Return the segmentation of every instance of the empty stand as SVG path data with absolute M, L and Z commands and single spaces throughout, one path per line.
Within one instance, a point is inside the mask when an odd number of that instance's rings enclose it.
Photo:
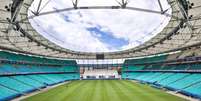
M 170 62 L 166 59 L 166 56 L 155 56 L 158 58 L 151 57 L 153 59 L 150 59 L 150 57 L 145 58 L 134 59 L 126 60 L 123 66 L 122 71 L 122 79 L 130 79 L 135 80 L 153 85 L 156 87 L 161 88 L 165 88 L 171 90 L 190 96 L 198 98 L 201 98 L 201 65 L 200 61 L 196 62 L 194 58 L 189 58 L 181 60 L 171 60 Z M 174 56 L 169 56 L 168 59 L 169 59 Z
M 52 59 L 37 57 L 11 53 L 7 52 L 0 51 L 0 101 L 9 100 L 14 98 L 36 90 L 40 90 L 42 88 L 70 80 L 76 80 L 80 79 L 79 68 L 74 60 L 64 60 Z

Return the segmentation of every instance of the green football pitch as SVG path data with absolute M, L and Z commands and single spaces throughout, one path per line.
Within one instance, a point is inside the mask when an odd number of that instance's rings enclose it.
M 42 93 L 37 94 L 28 98 L 23 100 L 24 101 L 186 101 L 183 99 L 172 95 L 164 92 L 164 91 L 153 88 L 146 85 L 141 84 L 132 82 L 133 81 L 121 80 L 82 80 L 80 81 L 72 81 L 71 83 L 62 85 L 54 88 Z

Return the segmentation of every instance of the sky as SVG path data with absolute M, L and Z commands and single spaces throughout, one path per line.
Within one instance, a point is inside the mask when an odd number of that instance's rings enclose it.
M 149 40 L 158 34 L 168 23 L 171 18 L 163 15 L 136 11 L 124 9 L 91 9 L 89 10 L 75 10 L 57 13 L 40 16 L 34 18 L 29 20 L 34 29 L 47 39 L 60 46 L 74 51 L 89 52 L 111 52 L 124 50 L 128 49 L 133 48 L 140 45 Z M 71 0 L 42 0 L 42 4 L 39 9 L 40 13 L 50 11 L 56 11 L 64 8 L 73 7 Z M 128 7 L 135 7 L 153 10 L 160 11 L 160 8 L 158 4 L 158 0 L 128 0 Z M 119 0 L 78 0 L 78 6 L 103 6 L 120 5 L 116 2 Z M 33 15 L 32 11 L 37 11 L 38 4 L 39 0 L 35 0 L 29 9 L 28 14 L 29 16 Z M 164 9 L 168 9 L 168 13 L 171 14 L 171 9 L 166 0 L 161 0 L 162 5 Z

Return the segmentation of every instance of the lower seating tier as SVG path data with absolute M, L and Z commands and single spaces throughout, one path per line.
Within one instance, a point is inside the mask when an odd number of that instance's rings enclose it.
M 175 73 L 157 72 L 123 72 L 122 75 L 122 79 L 129 79 L 136 80 L 142 82 L 151 84 L 162 88 L 166 88 L 172 90 L 185 94 L 189 96 L 195 97 L 201 99 L 201 73 Z
M 45 74 L 25 75 L 7 76 L 1 76 L 0 79 L 0 101 L 4 101 L 9 100 L 15 97 L 26 94 L 27 93 L 35 90 L 39 90 L 41 88 L 45 87 L 49 85 L 53 85 L 59 83 L 69 80 L 78 80 L 80 78 L 79 73 L 72 73 L 70 74 Z

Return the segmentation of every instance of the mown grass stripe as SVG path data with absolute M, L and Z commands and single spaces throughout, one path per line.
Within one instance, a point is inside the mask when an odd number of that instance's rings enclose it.
M 149 87 L 149 86 L 125 80 L 84 80 L 82 81 L 74 81 L 66 86 L 67 85 L 62 85 L 60 86 L 47 91 L 48 92 L 41 93 L 23 100 L 24 101 L 185 101 L 185 100 L 175 96 L 168 94 L 163 91 Z
M 129 101 L 133 101 L 133 97 L 132 99 L 133 96 L 129 96 L 127 91 L 123 88 L 126 88 L 121 84 L 119 83 L 123 81 L 111 81 L 114 82 L 113 84 L 116 89 L 116 92 L 117 90 L 119 97 L 120 95 L 122 100 L 120 101 L 125 101 L 123 100 Z
M 114 87 L 112 82 L 108 82 L 106 88 L 107 93 L 108 91 L 109 96 L 108 101 L 117 101 L 121 99 L 121 97 L 116 93 L 117 91 L 118 90 Z M 122 100 L 123 100 L 123 99 L 122 98 Z
M 87 89 L 89 85 L 87 85 L 91 82 L 86 82 L 88 81 L 84 82 L 78 82 L 79 84 L 79 86 L 78 86 L 74 89 L 72 91 L 70 87 L 68 87 L 69 90 L 67 94 L 64 93 L 63 95 L 67 95 L 65 96 L 61 98 L 60 97 L 61 101 L 80 101 L 80 97 L 81 99 L 84 93 L 85 96 L 85 93 L 83 92 L 87 91 Z M 77 97 L 72 97 L 72 96 L 76 96 Z
M 103 95 L 102 92 L 103 94 L 102 89 L 103 89 L 102 85 L 102 81 L 98 80 L 96 80 L 95 83 L 96 83 L 94 87 L 94 91 L 92 96 L 90 97 L 92 98 L 91 101 L 103 101 L 103 97 L 101 96 Z

